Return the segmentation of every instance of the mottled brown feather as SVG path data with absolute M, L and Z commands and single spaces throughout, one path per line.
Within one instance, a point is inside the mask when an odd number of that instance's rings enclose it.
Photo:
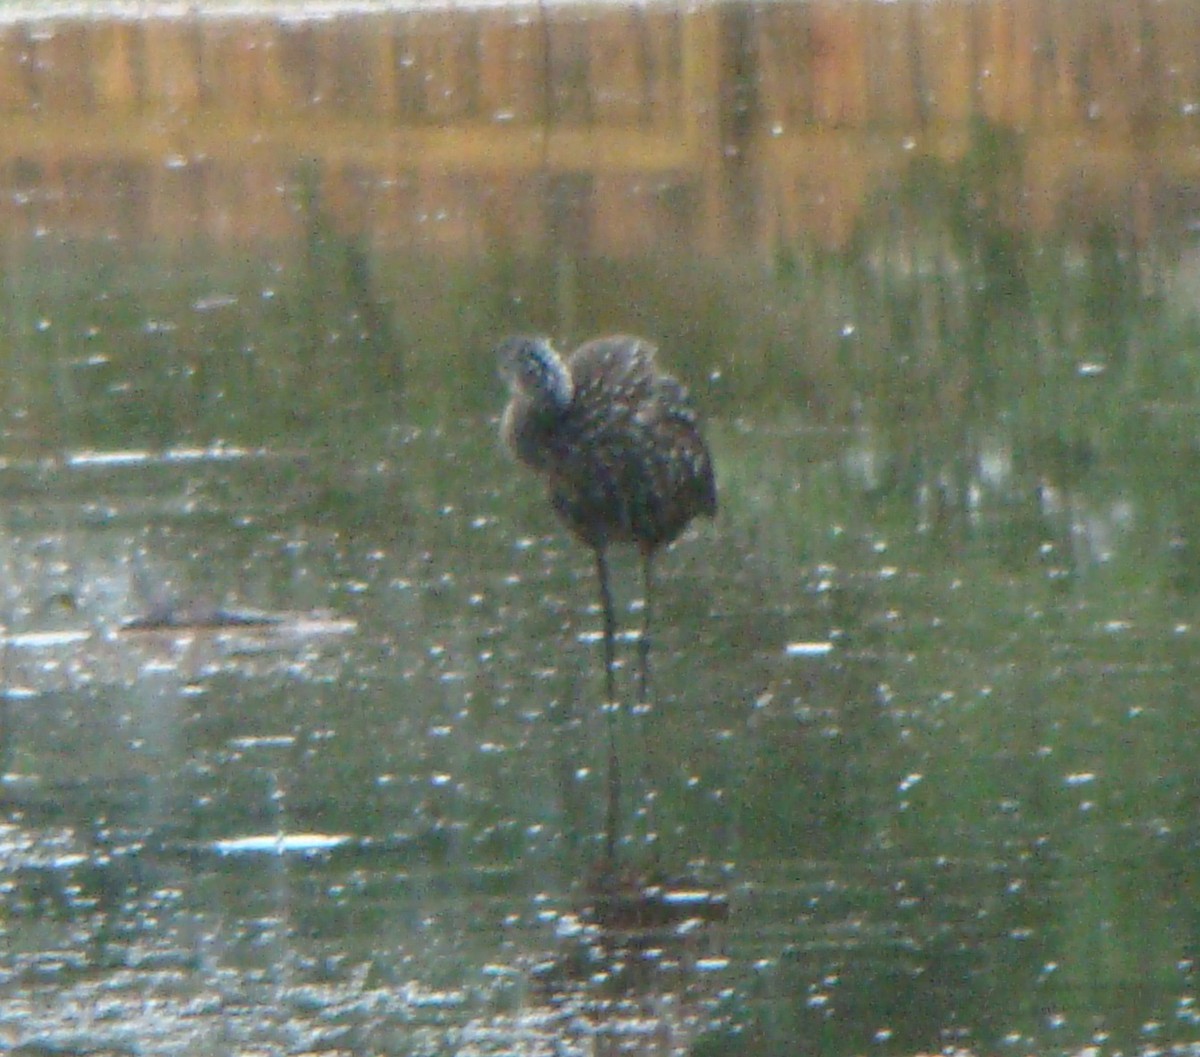
M 710 455 L 685 389 L 671 377 L 656 370 L 654 345 L 635 337 L 619 335 L 592 340 L 582 345 L 564 362 L 572 384 L 572 399 L 562 411 L 518 389 L 505 412 L 502 433 L 517 458 L 544 477 L 553 507 L 572 532 L 589 546 L 601 548 L 612 542 L 632 543 L 648 551 L 674 540 L 694 517 L 716 513 L 716 490 Z

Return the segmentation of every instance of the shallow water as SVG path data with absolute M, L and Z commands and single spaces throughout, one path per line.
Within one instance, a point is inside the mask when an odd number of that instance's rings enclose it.
M 907 10 L 935 58 L 930 8 L 882 4 L 847 22 L 825 5 L 558 14 L 544 39 L 551 67 L 527 70 L 541 28 L 528 12 L 493 22 L 387 23 L 402 94 L 382 113 L 358 64 L 377 20 L 249 25 L 223 21 L 181 41 L 147 23 L 127 52 L 118 32 L 87 108 L 39 84 L 34 107 L 4 95 L 16 128 L 38 128 L 6 162 L 0 477 L 0 615 L 3 619 L 0 1042 L 26 1053 L 740 1054 L 1189 1050 L 1195 1046 L 1197 565 L 1197 327 L 1189 175 L 1169 165 L 1193 134 L 1184 123 L 1137 142 L 1139 208 L 1113 214 L 1108 187 L 1035 198 L 1045 143 L 974 116 L 946 134 L 955 149 L 855 108 L 853 45 L 887 40 L 886 19 Z M 614 554 L 620 636 L 621 884 L 600 903 L 608 733 L 594 564 L 495 439 L 504 395 L 488 351 L 502 334 L 535 329 L 569 343 L 612 329 L 645 332 L 693 395 L 714 452 L 721 506 L 659 559 L 652 708 L 631 709 L 642 601 L 636 554 Z M 776 40 L 812 48 L 805 83 L 843 117 L 770 109 L 791 96 Z M 21 38 L 46 78 L 87 33 L 48 22 Z M 284 105 L 301 54 L 320 57 L 314 83 L 342 86 L 308 100 L 311 127 Z M 160 97 L 155 78 L 195 44 L 201 91 Z M 107 118 L 143 129 L 129 159 L 89 154 Z M 1100 108 L 1063 156 L 1085 170 L 1109 112 Z M 890 98 L 887 50 L 869 99 Z M 117 105 L 128 53 L 140 87 Z M 242 113 L 232 83 L 258 85 Z M 635 879 L 652 895 L 621 904 Z M 495 92 L 522 105 L 492 112 Z

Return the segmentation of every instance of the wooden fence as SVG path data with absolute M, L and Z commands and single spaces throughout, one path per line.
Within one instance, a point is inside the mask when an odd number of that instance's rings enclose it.
M 1064 207 L 1114 210 L 1146 229 L 1175 203 L 1191 208 L 1200 180 L 1200 10 L 1193 0 L 810 0 L 804 3 L 497 8 L 399 12 L 317 19 L 219 17 L 17 21 L 0 28 L 0 232 L 46 231 L 137 238 L 205 237 L 251 242 L 287 236 L 298 228 L 297 171 L 317 172 L 323 207 L 342 222 L 390 243 L 429 245 L 454 253 L 559 242 L 578 252 L 641 252 L 664 242 L 714 252 L 738 245 L 764 249 L 807 234 L 835 244 L 850 233 L 868 197 L 921 153 L 953 159 L 965 153 L 980 119 L 1017 131 L 1021 148 L 1019 201 L 1031 224 L 1050 224 Z

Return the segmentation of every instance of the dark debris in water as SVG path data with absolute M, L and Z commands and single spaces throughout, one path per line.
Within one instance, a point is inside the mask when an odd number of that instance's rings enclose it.
M 190 607 L 168 608 L 150 610 L 145 614 L 127 619 L 121 624 L 120 631 L 196 629 L 200 630 L 234 628 L 274 627 L 284 622 L 286 618 L 281 614 L 263 613 L 225 609 L 221 607 Z
M 692 921 L 711 923 L 727 921 L 729 914 L 729 897 L 726 891 L 711 889 L 697 882 L 681 879 L 660 882 L 642 878 L 630 873 L 603 874 L 588 885 L 582 910 L 583 919 L 608 932 L 626 932 L 633 933 L 671 929 Z

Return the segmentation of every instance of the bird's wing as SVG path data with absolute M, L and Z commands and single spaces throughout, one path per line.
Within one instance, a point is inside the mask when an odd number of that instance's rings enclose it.
M 635 385 L 652 377 L 655 372 L 656 345 L 644 339 L 627 335 L 611 335 L 590 340 L 578 347 L 569 359 L 569 368 L 576 382 L 586 384 L 588 378 L 602 376 L 608 388 Z

